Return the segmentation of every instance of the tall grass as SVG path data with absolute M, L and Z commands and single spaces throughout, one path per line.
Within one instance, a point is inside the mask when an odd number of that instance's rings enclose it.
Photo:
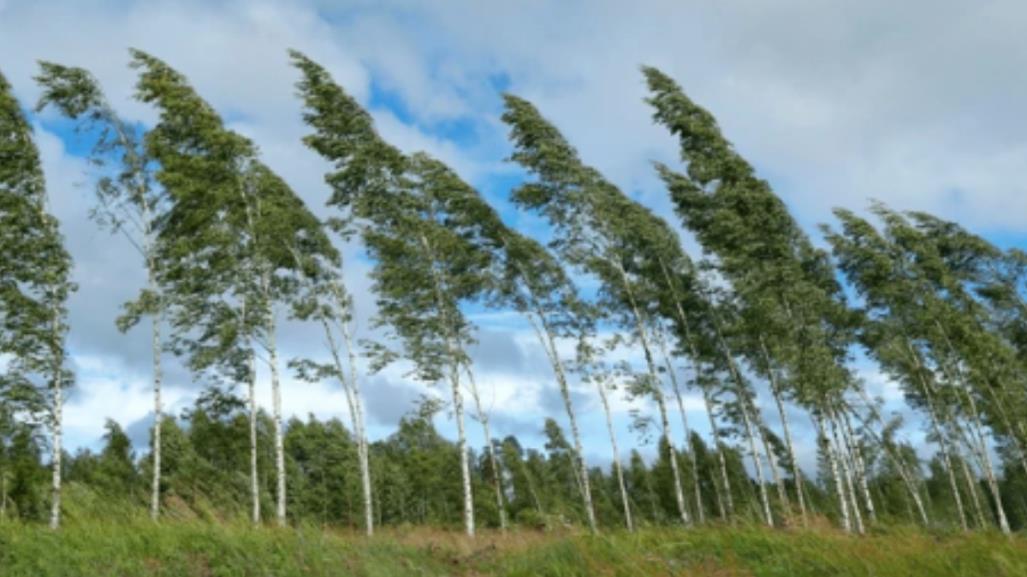
M 1027 541 L 995 534 L 932 535 L 910 529 L 895 529 L 855 538 L 833 531 L 774 531 L 758 528 L 651 529 L 634 534 L 619 532 L 592 536 L 582 533 L 541 533 L 526 530 L 484 534 L 472 541 L 455 532 L 417 528 L 388 530 L 370 540 L 355 533 L 307 527 L 285 529 L 255 528 L 241 522 L 169 521 L 155 524 L 143 518 L 109 521 L 72 519 L 57 533 L 39 525 L 0 523 L 0 577 L 96 576 L 173 576 L 178 577 L 405 576 L 478 575 L 560 577 L 577 576 L 822 577 L 826 576 L 907 577 L 1027 577 Z

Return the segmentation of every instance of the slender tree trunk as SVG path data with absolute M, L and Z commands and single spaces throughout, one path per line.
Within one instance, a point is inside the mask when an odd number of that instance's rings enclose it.
M 690 446 L 690 429 L 684 407 L 681 391 L 668 355 L 663 337 L 659 341 L 665 361 L 667 370 L 671 377 L 672 384 L 682 421 L 685 438 L 685 449 L 691 461 L 698 523 L 705 523 L 705 513 L 702 499 L 698 468 L 694 453 Z M 692 339 L 687 316 L 684 311 L 676 284 L 672 280 L 665 262 L 660 258 L 659 262 L 667 288 L 673 296 L 676 314 L 693 357 L 696 372 L 698 375 L 698 359 Z
M 51 288 L 49 294 L 51 301 L 51 363 L 52 415 L 51 430 L 52 453 L 51 506 L 50 527 L 53 531 L 59 528 L 61 513 L 62 479 L 63 404 L 63 342 L 61 334 L 60 313 L 56 298 L 56 290 Z
M 930 521 L 926 509 L 915 480 L 911 479 L 908 472 L 902 464 L 893 455 L 893 458 L 896 462 L 896 467 L 900 475 L 907 487 L 907 490 L 912 498 L 924 527 L 930 527 Z
M 976 442 L 976 450 L 986 482 L 994 504 L 995 512 L 1000 529 L 1004 534 L 1009 535 L 1011 531 L 1002 500 L 1002 496 L 991 459 L 990 452 L 985 439 L 976 406 L 970 394 L 967 390 L 965 393 L 970 402 L 972 409 L 971 425 L 972 429 L 971 436 Z M 976 500 L 977 496 L 975 487 L 973 494 Z
M 160 503 L 162 426 L 163 416 L 161 396 L 162 376 L 162 365 L 161 360 L 162 346 L 160 328 L 162 317 L 159 311 L 152 315 L 153 390 L 154 394 L 154 415 L 155 419 L 153 431 L 152 466 L 151 496 L 150 511 L 151 518 L 155 521 L 159 518 L 160 510 Z M 153 291 L 157 289 L 151 272 L 150 286 Z
M 365 427 L 362 397 L 358 384 L 356 370 L 356 361 L 352 339 L 348 325 L 343 325 L 342 332 L 349 363 L 350 374 L 349 384 L 346 388 L 351 411 L 351 418 L 357 438 L 358 457 L 360 470 L 365 521 L 365 529 L 367 536 L 372 536 L 374 532 L 374 526 L 372 492 L 369 462 L 369 445 Z M 336 362 L 338 367 L 338 358 L 336 354 Z M 343 374 L 339 366 L 340 374 Z
M 803 487 L 803 475 L 796 456 L 788 419 L 783 403 L 781 390 L 776 373 L 773 369 L 770 356 L 763 337 L 761 333 L 759 338 L 762 351 L 767 368 L 771 391 L 781 421 L 785 444 L 792 467 L 792 471 L 800 513 L 803 525 L 807 525 L 807 513 Z
M 276 337 L 276 324 L 273 311 L 269 310 L 267 314 L 267 339 L 269 358 L 268 362 L 271 376 L 273 411 L 275 463 L 276 475 L 276 521 L 279 527 L 284 527 L 287 523 L 286 510 L 287 502 L 284 439 L 284 430 L 282 412 L 282 403 L 281 386 L 278 367 L 278 359 Z
M 749 410 L 749 400 L 739 391 L 737 396 L 743 419 L 743 422 L 749 446 L 755 474 L 757 479 L 764 518 L 767 525 L 773 527 L 774 523 L 762 465 L 755 438 L 754 428 Z
M 598 529 L 595 513 L 587 464 L 584 455 L 583 446 L 564 368 L 559 356 L 552 330 L 544 313 L 532 296 L 537 321 L 528 315 L 537 336 L 542 343 L 557 380 L 565 410 L 567 414 L 574 446 L 575 455 L 581 479 L 580 488 L 587 521 L 592 532 L 596 533 Z
M 848 499 L 842 479 L 837 457 L 834 450 L 833 444 L 827 433 L 824 418 L 819 412 L 814 412 L 813 417 L 818 433 L 819 438 L 821 439 L 828 458 L 839 504 L 839 509 L 842 519 L 842 526 L 845 532 L 852 532 L 852 524 L 849 511 Z
M 957 360 L 955 364 L 955 370 L 961 390 L 968 403 L 971 413 L 971 427 L 972 435 L 976 442 L 985 479 L 991 493 L 1000 529 L 1004 534 L 1009 535 L 1011 531 L 1002 501 L 1002 497 L 983 431 L 979 412 L 971 390 L 970 384 Z M 957 353 L 946 331 L 939 321 L 935 318 L 935 325 L 940 330 L 948 349 L 953 356 L 958 359 Z
M 697 521 L 701 524 L 705 522 L 705 515 L 703 503 L 697 462 L 690 446 L 691 429 L 688 420 L 679 383 L 673 366 L 670 359 L 663 337 L 657 339 L 664 359 L 666 369 L 669 375 L 682 423 L 684 438 L 684 448 L 690 463 L 693 482 Z
M 984 529 L 988 526 L 978 492 L 979 487 L 977 478 L 971 470 L 970 465 L 965 457 L 961 457 L 959 462 L 967 492 L 970 496 L 976 523 L 979 528 Z M 946 418 L 951 425 L 958 442 L 960 442 L 965 446 L 970 458 L 975 460 L 982 471 L 985 467 L 975 439 L 972 439 L 973 433 L 965 430 L 957 417 L 946 409 Z
M 919 356 L 906 337 L 903 341 L 912 363 L 925 400 L 933 433 L 937 437 L 944 464 L 948 474 L 949 482 L 961 527 L 964 532 L 969 530 L 962 498 L 959 491 L 952 460 L 952 453 L 947 438 L 941 429 L 930 386 L 923 373 L 924 369 Z
M 622 465 L 620 457 L 611 413 L 605 385 L 601 381 L 597 379 L 596 384 L 603 408 L 607 429 L 611 444 L 614 469 L 617 479 L 624 512 L 626 528 L 630 532 L 634 532 L 634 525 L 629 497 L 626 488 Z
M 743 380 L 734 359 L 731 355 L 720 328 L 719 321 L 715 320 L 715 326 L 718 343 L 723 353 L 733 380 L 735 384 L 735 394 L 740 407 L 743 419 L 743 423 L 758 484 L 761 503 L 765 520 L 769 527 L 774 525 L 767 489 L 758 448 L 756 444 L 752 421 L 749 411 L 749 402 Z
M 463 507 L 463 512 L 466 534 L 471 537 L 475 537 L 475 527 L 472 490 L 467 441 L 464 422 L 464 411 L 462 395 L 460 390 L 458 368 L 454 366 L 451 370 L 451 383 L 454 411 L 454 417 L 456 421 L 458 433 L 458 449 L 460 456 L 460 461 L 462 480 L 462 487 L 464 500 Z
M 475 527 L 472 486 L 464 418 L 464 409 L 459 377 L 463 354 L 456 344 L 457 334 L 456 329 L 449 320 L 448 309 L 443 293 L 444 279 L 435 266 L 435 260 L 431 245 L 423 232 L 419 239 L 425 254 L 425 258 L 431 259 L 432 266 L 433 290 L 437 306 L 443 321 L 449 362 L 450 379 L 454 410 L 454 417 L 457 423 L 458 435 L 458 449 L 460 453 L 465 531 L 469 537 L 475 537 Z
M 493 473 L 492 483 L 495 496 L 500 527 L 502 531 L 506 531 L 507 527 L 505 504 L 501 482 L 501 473 L 492 441 L 489 418 L 482 405 L 477 385 L 470 367 L 465 366 L 466 373 L 477 417 L 482 426 L 488 457 Z
M 753 408 L 757 411 L 755 417 L 757 424 L 756 428 L 759 434 L 760 441 L 767 457 L 768 467 L 771 473 L 777 495 L 782 508 L 782 516 L 786 519 L 791 516 L 790 504 L 785 486 L 779 471 L 776 457 L 770 444 L 767 435 L 767 430 L 761 416 L 759 415 L 758 409 Z
M 974 460 L 982 472 L 986 469 L 984 458 L 981 453 L 982 445 L 978 445 L 974 431 L 967 431 L 960 422 L 959 418 L 946 407 L 945 415 L 952 428 L 957 441 L 964 445 L 970 458 Z M 978 492 L 979 488 L 977 478 L 972 472 L 968 460 L 964 457 L 960 459 L 960 464 L 967 490 L 971 498 L 971 502 L 978 527 L 983 529 L 988 526 Z
M 960 459 L 960 463 L 964 481 L 967 491 L 970 496 L 977 524 L 982 529 L 986 529 L 988 525 L 984 517 L 983 510 L 978 493 L 977 481 L 970 469 L 966 459 Z
M 735 395 L 742 410 L 743 422 L 759 487 L 759 492 L 764 516 L 769 527 L 774 525 L 765 480 L 753 431 L 753 427 L 749 411 L 745 383 L 723 335 L 718 315 L 712 311 L 712 316 L 718 347 L 721 351 L 729 370 L 732 379 L 735 384 Z
M 256 358 L 254 353 L 251 349 L 250 354 L 249 380 L 248 384 L 249 400 L 250 465 L 251 513 L 251 519 L 254 525 L 259 525 L 261 521 L 259 481 L 258 474 L 257 414 L 256 389 Z
M 719 491 L 717 492 L 718 506 L 721 517 L 726 520 L 733 516 L 734 505 L 731 485 L 726 462 L 726 448 L 721 438 L 720 433 L 713 410 L 713 404 L 708 389 L 705 387 L 701 387 L 703 395 L 704 403 L 717 451 L 723 494 Z
M 661 423 L 662 435 L 666 440 L 668 447 L 668 456 L 670 463 L 674 482 L 675 496 L 678 505 L 681 521 L 687 526 L 691 524 L 691 520 L 686 506 L 682 490 L 681 479 L 677 457 L 677 452 L 672 441 L 670 425 L 667 412 L 665 399 L 662 393 L 658 389 L 654 391 L 654 395 L 657 405 Z
M 864 460 L 862 455 L 862 451 L 857 442 L 849 421 L 847 417 L 844 413 L 840 413 L 835 417 L 843 424 L 842 433 L 847 442 L 854 466 L 854 471 L 858 478 L 861 493 L 862 493 L 870 522 L 876 524 L 877 520 L 876 509 L 869 489 L 868 474 Z
M 955 475 L 951 452 L 946 438 L 940 429 L 932 410 L 932 427 L 936 435 L 939 439 L 943 460 L 948 476 L 950 486 L 956 506 L 959 520 L 963 531 L 968 531 L 969 528 L 961 495 L 958 486 Z
M 832 411 L 829 420 L 832 437 L 833 442 L 837 448 L 838 459 L 840 463 L 845 489 L 850 501 L 851 509 L 856 531 L 862 535 L 865 531 L 861 512 L 856 495 L 853 479 L 852 467 L 850 463 L 850 457 L 841 438 L 839 431 L 840 427 L 835 416 Z
M 55 368 L 52 380 L 53 405 L 52 410 L 52 456 L 51 503 L 50 528 L 55 530 L 60 526 L 62 486 L 62 455 L 63 397 L 61 369 L 59 362 L 55 362 Z
M 713 433 L 717 446 L 717 450 L 724 487 L 724 498 L 726 502 L 721 500 L 720 491 L 717 492 L 717 505 L 723 518 L 727 518 L 733 513 L 734 507 L 733 499 L 731 495 L 731 485 L 727 472 L 727 463 L 724 453 L 724 448 L 713 412 L 713 403 L 708 390 L 703 386 L 702 391 L 702 400 L 706 403 L 707 415 L 710 419 L 710 429 Z M 697 360 L 699 356 L 692 339 L 690 326 L 675 285 L 665 264 L 661 259 L 659 264 L 664 278 L 675 297 L 674 302 L 676 311 L 687 341 L 693 359 Z M 739 376 L 735 374 L 734 360 L 720 331 L 720 323 L 715 312 L 712 317 L 717 333 L 718 342 L 736 383 L 740 384 Z
M 364 419 L 364 413 L 357 372 L 357 364 L 350 322 L 348 316 L 353 302 L 346 296 L 345 288 L 338 280 L 331 280 L 329 287 L 338 313 L 334 315 L 321 314 L 319 317 L 338 380 L 342 386 L 346 398 L 357 449 L 358 463 L 360 470 L 365 532 L 368 537 L 373 536 L 374 530 L 374 515 L 373 498 L 369 462 L 369 449 Z M 346 368 L 343 364 L 330 320 L 336 320 L 341 335 L 348 363 Z M 303 265 L 297 250 L 292 249 L 294 259 L 298 267 Z
M 869 424 L 855 411 L 849 408 L 853 415 L 860 420 L 864 428 L 884 450 L 887 457 L 891 460 L 902 480 L 917 509 L 918 514 L 925 528 L 930 525 L 928 514 L 915 479 L 911 475 L 901 455 L 890 443 L 875 433 Z M 866 404 L 874 420 L 883 426 L 884 424 L 865 391 L 860 388 L 859 393 Z
M 997 389 L 1002 395 L 1001 400 L 994 387 L 983 387 L 991 399 L 991 404 L 997 412 L 1016 453 L 1018 461 L 1023 471 L 1027 475 L 1027 452 L 1025 452 L 1022 436 L 1025 432 L 1022 420 L 1017 422 L 1015 428 L 1004 405 L 1010 402 L 1006 383 L 1001 379 L 995 379 L 998 385 Z M 994 363 L 989 360 L 989 366 L 994 372 Z
M 626 272 L 617 260 L 613 262 L 620 275 L 625 290 L 629 297 L 632 312 L 639 338 L 644 353 L 652 388 L 652 393 L 659 410 L 663 435 L 669 447 L 669 456 L 674 484 L 675 494 L 681 520 L 686 526 L 692 524 L 684 499 L 680 474 L 677 458 L 677 453 L 671 435 L 664 396 L 660 389 L 660 381 L 649 341 L 646 322 L 634 298 Z

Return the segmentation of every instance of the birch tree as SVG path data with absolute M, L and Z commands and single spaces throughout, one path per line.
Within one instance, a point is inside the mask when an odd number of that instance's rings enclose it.
M 555 258 L 540 244 L 506 227 L 492 208 L 479 201 L 480 221 L 489 223 L 486 234 L 490 237 L 499 253 L 495 258 L 503 269 L 496 272 L 492 281 L 497 287 L 499 305 L 508 304 L 527 318 L 546 356 L 557 382 L 570 430 L 586 521 L 593 532 L 598 530 L 587 463 L 585 459 L 577 415 L 572 402 L 569 369 L 573 368 L 560 350 L 558 342 L 562 339 L 582 339 L 594 331 L 594 316 L 578 297 L 577 290 Z M 605 396 L 605 384 L 597 383 L 607 416 L 609 425 L 609 412 Z M 616 454 L 616 442 L 609 427 L 614 450 L 615 468 L 620 472 L 620 464 Z M 630 512 L 627 508 L 624 513 L 630 527 Z M 622 499 L 626 506 L 627 501 L 622 489 Z
M 297 87 L 305 106 L 304 120 L 315 130 L 304 142 L 335 165 L 335 170 L 325 177 L 333 191 L 328 203 L 342 212 L 341 220 L 355 223 L 366 248 L 376 262 L 372 276 L 377 297 L 379 327 L 388 329 L 390 337 L 403 344 L 405 356 L 414 364 L 416 377 L 427 383 L 448 382 L 458 434 L 465 532 L 472 537 L 476 533 L 468 447 L 465 431 L 463 387 L 472 385 L 463 379 L 472 371 L 467 349 L 473 341 L 473 328 L 461 310 L 460 303 L 481 297 L 485 280 L 480 273 L 490 267 L 488 255 L 475 248 L 481 241 L 479 223 L 469 221 L 460 204 L 467 197 L 461 180 L 441 163 L 422 153 L 407 157 L 379 137 L 368 114 L 318 64 L 293 51 L 292 59 L 303 75 Z
M 784 427 L 789 421 L 782 404 L 788 397 L 822 421 L 838 414 L 845 392 L 859 386 L 845 365 L 853 337 L 852 320 L 826 254 L 814 248 L 767 182 L 758 178 L 749 163 L 737 153 L 721 133 L 713 116 L 693 102 L 674 81 L 654 68 L 643 69 L 651 93 L 647 101 L 654 109 L 654 121 L 665 126 L 679 140 L 684 172 L 679 173 L 663 165 L 657 165 L 685 226 L 694 233 L 705 251 L 716 258 L 717 271 L 732 287 L 739 300 L 742 317 L 750 328 L 745 352 L 751 366 L 767 381 Z M 801 478 L 789 429 L 784 436 L 801 513 L 806 514 Z M 837 447 L 827 453 L 832 460 L 845 448 Z
M 982 507 L 977 496 L 977 483 L 966 462 L 957 455 L 960 446 L 964 447 L 984 477 L 994 505 L 997 525 L 1006 533 L 1009 529 L 986 434 L 986 423 L 981 404 L 992 401 L 985 391 L 995 386 L 995 361 L 1002 358 L 1003 346 L 978 324 L 972 313 L 977 307 L 954 277 L 936 245 L 932 246 L 926 235 L 902 216 L 879 205 L 873 209 L 885 224 L 881 234 L 870 223 L 847 211 L 837 210 L 836 215 L 842 223 L 842 232 L 829 231 L 828 236 L 842 269 L 866 299 L 876 321 L 870 344 L 878 358 L 899 377 L 918 385 L 906 391 L 911 403 L 926 409 L 934 438 L 938 442 L 962 527 L 966 529 L 967 523 L 957 484 L 955 467 L 960 465 L 976 515 L 980 520 Z M 999 417 L 994 425 L 1001 427 Z
M 570 265 L 596 276 L 601 281 L 604 306 L 616 312 L 616 322 L 631 333 L 644 354 L 646 371 L 636 382 L 638 391 L 651 397 L 656 404 L 662 432 L 667 442 L 680 520 L 686 525 L 691 524 L 691 518 L 685 502 L 675 446 L 670 434 L 670 424 L 659 371 L 654 330 L 658 330 L 658 306 L 654 293 L 658 290 L 644 276 L 638 273 L 636 260 L 645 256 L 633 250 L 631 234 L 637 232 L 639 221 L 625 219 L 624 215 L 637 214 L 626 200 L 594 170 L 581 164 L 576 152 L 529 102 L 507 94 L 503 119 L 511 128 L 511 136 L 515 149 L 512 159 L 527 169 L 537 179 L 518 188 L 511 197 L 520 207 L 538 212 L 550 222 L 556 234 L 552 247 Z
M 189 352 L 192 368 L 226 367 L 231 379 L 248 381 L 250 414 L 252 514 L 254 523 L 261 519 L 256 468 L 256 359 L 263 360 L 271 374 L 272 408 L 276 481 L 276 522 L 286 524 L 286 482 L 277 334 L 278 306 L 292 301 L 297 287 L 297 264 L 292 250 L 337 258 L 318 221 L 283 180 L 260 161 L 257 147 L 248 139 L 226 128 L 220 116 L 194 91 L 183 76 L 158 59 L 139 51 L 133 51 L 133 66 L 140 70 L 137 99 L 157 106 L 161 118 L 145 139 L 147 153 L 160 165 L 155 177 L 167 192 L 170 205 L 160 223 L 158 246 L 160 279 L 167 287 L 165 296 L 181 348 Z
M 85 69 L 40 61 L 41 72 L 35 79 L 44 89 L 36 108 L 40 110 L 52 105 L 67 117 L 78 121 L 76 129 L 80 134 L 96 134 L 89 157 L 89 162 L 96 172 L 96 204 L 90 214 L 98 224 L 115 234 L 121 233 L 128 243 L 139 253 L 146 271 L 147 284 L 135 301 L 124 304 L 124 315 L 117 319 L 118 328 L 125 332 L 146 315 L 151 318 L 151 341 L 154 425 L 152 431 L 150 516 L 156 521 L 160 512 L 161 472 L 161 431 L 163 416 L 161 396 L 162 374 L 161 355 L 165 346 L 160 332 L 163 316 L 161 289 L 157 283 L 157 257 L 155 248 L 158 219 L 163 209 L 163 194 L 153 181 L 152 168 L 138 131 L 118 115 L 105 96 L 98 81 Z
M 334 379 L 341 384 L 345 395 L 353 433 L 356 442 L 364 512 L 364 522 L 366 534 L 371 537 L 374 532 L 374 512 L 369 457 L 369 445 L 366 431 L 364 406 L 358 373 L 357 353 L 353 330 L 354 320 L 354 300 L 343 279 L 341 262 L 337 269 L 317 260 L 317 255 L 301 255 L 297 249 L 295 256 L 305 279 L 302 298 L 297 299 L 297 318 L 308 320 L 320 325 L 330 359 L 330 363 L 321 363 L 305 358 L 294 359 L 290 362 L 301 379 L 312 381 Z
M 18 407 L 42 414 L 43 422 L 49 427 L 51 456 L 50 527 L 57 530 L 61 519 L 62 475 L 63 403 L 64 389 L 71 385 L 72 375 L 66 368 L 67 298 L 76 287 L 70 280 L 72 263 L 63 241 L 56 218 L 49 213 L 47 190 L 39 154 L 33 139 L 32 131 L 5 77 L 0 73 L 0 251 L 4 256 L 0 261 L 0 356 L 9 355 L 0 390 L 8 396 L 3 401 L 18 400 Z

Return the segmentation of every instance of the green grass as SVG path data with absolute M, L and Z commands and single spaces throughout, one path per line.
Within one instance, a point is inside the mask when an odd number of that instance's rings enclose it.
M 613 533 L 594 537 L 584 534 L 547 534 L 518 530 L 507 534 L 487 533 L 472 542 L 455 533 L 424 529 L 390 530 L 370 540 L 355 534 L 311 528 L 255 529 L 242 525 L 195 522 L 153 523 L 123 520 L 116 523 L 70 522 L 57 533 L 36 525 L 0 524 L 0 575 L 6 577 L 91 576 L 259 577 L 318 576 L 399 576 L 474 575 L 524 576 L 658 576 L 662 575 L 790 577 L 859 576 L 1003 577 L 1027 576 L 1027 540 L 991 534 L 969 535 L 931 535 L 911 529 L 894 529 L 859 538 L 830 531 L 770 531 L 757 528 L 710 528 L 694 530 L 647 530 L 637 534 Z

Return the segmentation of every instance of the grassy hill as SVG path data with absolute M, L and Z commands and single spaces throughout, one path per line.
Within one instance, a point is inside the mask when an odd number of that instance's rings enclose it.
M 692 530 L 647 530 L 636 534 L 612 533 L 597 536 L 575 533 L 545 533 L 522 530 L 504 534 L 488 532 L 471 541 L 454 532 L 392 529 L 370 540 L 355 534 L 314 528 L 256 529 L 241 525 L 200 522 L 171 522 L 158 525 L 144 522 L 110 523 L 72 522 L 57 533 L 36 525 L 0 524 L 0 573 L 3 577 L 94 576 L 172 576 L 181 577 L 394 576 L 489 575 L 512 576 L 769 576 L 980 577 L 1027 576 L 1027 541 L 1019 537 L 1008 539 L 997 534 L 931 535 L 913 530 L 893 529 L 858 538 L 831 531 L 772 531 L 756 528 L 707 528 Z

